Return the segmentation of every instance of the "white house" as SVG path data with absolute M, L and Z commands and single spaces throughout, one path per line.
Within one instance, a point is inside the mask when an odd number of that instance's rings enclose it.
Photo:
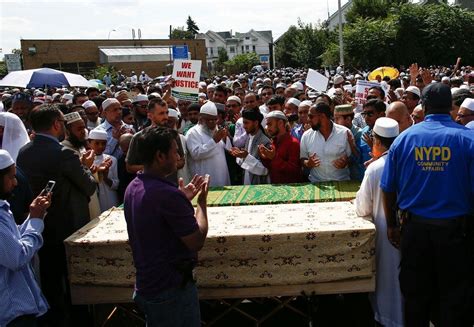
M 218 52 L 219 48 L 224 48 L 226 51 L 229 59 L 231 59 L 238 54 L 253 52 L 257 54 L 262 64 L 269 64 L 270 52 L 270 48 L 273 42 L 272 31 L 256 31 L 252 29 L 249 32 L 243 33 L 236 32 L 233 36 L 232 31 L 226 32 L 215 32 L 210 30 L 205 33 L 200 33 L 196 35 L 196 39 L 205 39 L 205 41 L 207 52 L 207 65 L 209 70 L 213 70 L 214 63 L 218 57 Z

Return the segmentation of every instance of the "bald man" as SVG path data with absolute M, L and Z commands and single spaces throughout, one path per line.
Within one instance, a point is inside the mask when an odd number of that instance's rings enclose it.
M 417 105 L 413 111 L 411 115 L 412 118 L 414 122 L 414 124 L 417 124 L 423 121 L 424 119 L 424 113 L 423 109 L 421 105 Z
M 386 117 L 391 118 L 397 121 L 399 126 L 399 132 L 401 133 L 413 125 L 413 120 L 411 117 L 407 107 L 404 103 L 400 101 L 396 101 L 396 102 L 391 103 L 388 109 L 386 110 L 385 115 Z

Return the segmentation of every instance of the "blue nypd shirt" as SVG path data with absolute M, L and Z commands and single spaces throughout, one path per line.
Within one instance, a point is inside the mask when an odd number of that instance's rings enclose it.
M 449 218 L 464 215 L 474 210 L 474 132 L 452 121 L 449 115 L 433 114 L 426 117 L 424 122 L 414 125 L 397 137 L 390 149 L 382 177 L 380 187 L 386 192 L 397 192 L 398 207 L 420 216 L 431 218 Z

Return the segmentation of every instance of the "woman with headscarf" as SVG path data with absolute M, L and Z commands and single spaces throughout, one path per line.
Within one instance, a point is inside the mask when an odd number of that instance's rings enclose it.
M 17 115 L 7 112 L 0 112 L 0 139 L 1 149 L 6 150 L 15 162 L 21 148 L 30 141 L 27 131 L 21 119 Z M 33 199 L 33 195 L 26 177 L 19 167 L 16 168 L 16 176 L 18 184 L 13 191 L 13 197 L 9 200 L 10 204 L 10 209 L 14 216 L 17 223 L 22 223 L 29 211 L 29 205 Z

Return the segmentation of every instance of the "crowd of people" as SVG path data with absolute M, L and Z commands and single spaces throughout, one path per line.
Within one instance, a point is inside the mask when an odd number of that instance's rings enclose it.
M 38 315 L 43 326 L 75 325 L 79 309 L 70 305 L 64 239 L 105 211 L 123 203 L 131 247 L 137 272 L 135 300 L 146 315 L 148 323 L 171 321 L 170 326 L 200 325 L 197 291 L 192 276 L 198 250 L 203 246 L 207 232 L 206 196 L 209 186 L 272 184 L 357 180 L 362 183 L 355 202 L 358 215 L 372 216 L 377 229 L 377 287 L 371 298 L 375 319 L 382 326 L 425 326 L 430 320 L 442 326 L 467 326 L 472 323 L 468 305 L 472 296 L 472 253 L 468 246 L 468 215 L 473 213 L 474 172 L 474 71 L 468 66 L 419 68 L 415 63 L 392 79 L 380 75 L 362 98 L 355 93 L 357 81 L 367 79 L 365 72 L 336 70 L 326 91 L 318 91 L 306 86 L 307 70 L 287 68 L 209 78 L 199 82 L 198 102 L 172 98 L 173 79 L 153 80 L 144 73 L 115 79 L 108 74 L 104 78 L 105 92 L 95 88 L 1 89 L 0 134 L 1 138 L 0 163 L 1 189 L 0 208 L 0 283 L 1 293 L 0 326 L 34 326 Z M 56 182 L 52 193 L 44 190 L 49 180 Z M 190 201 L 197 196 L 197 209 L 195 213 Z

